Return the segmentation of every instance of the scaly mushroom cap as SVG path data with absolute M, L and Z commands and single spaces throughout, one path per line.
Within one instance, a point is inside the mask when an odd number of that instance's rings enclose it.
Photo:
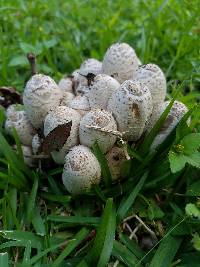
M 116 141 L 116 136 L 109 132 L 111 131 L 115 131 L 117 130 L 117 126 L 115 121 L 112 115 L 107 111 L 99 109 L 95 109 L 85 114 L 85 115 L 81 120 L 80 124 L 79 131 L 80 144 L 90 147 L 97 141 L 103 153 L 105 153 L 113 146 Z M 103 131 L 100 130 L 102 129 Z
M 24 92 L 23 96 L 23 100 L 26 112 L 28 117 L 30 121 L 36 129 L 41 128 L 43 125 L 44 119 L 48 112 L 52 109 L 58 106 L 59 106 L 61 100 L 63 96 L 63 92 L 62 91 L 58 86 L 53 79 L 48 76 L 41 74 L 37 74 L 33 76 L 32 76 L 30 80 L 27 82 Z
M 178 101 L 175 101 L 165 121 L 158 134 L 155 138 L 151 146 L 151 149 L 154 149 L 163 142 L 176 126 L 184 115 L 188 110 L 186 106 L 182 103 Z M 148 126 L 147 132 L 148 131 L 150 131 L 152 127 L 153 127 L 164 111 L 169 104 L 169 101 L 166 101 L 163 103 L 158 107 L 157 112 L 152 113 L 155 115 L 151 118 L 151 122 Z
M 106 157 L 111 174 L 113 182 L 114 181 L 119 180 L 121 177 L 121 170 L 123 163 L 126 159 L 126 156 L 124 150 L 125 149 L 115 146 L 113 147 L 112 147 L 110 151 L 108 151 L 107 155 L 106 153 Z
M 64 92 L 63 95 L 63 97 L 61 101 L 60 106 L 69 106 L 69 104 L 75 97 L 75 95 L 73 93 L 69 92 Z
M 150 92 L 148 88 L 137 81 L 128 80 L 123 83 L 119 89 L 114 92 L 111 98 L 108 103 L 108 109 L 113 115 L 117 122 L 119 131 L 124 132 L 124 138 L 130 141 L 135 141 L 139 139 L 143 132 L 145 125 L 149 118 L 151 114 L 152 110 L 152 100 Z
M 71 78 L 67 77 L 63 77 L 59 82 L 58 84 L 59 88 L 65 92 L 68 92 L 73 93 L 73 83 Z
M 99 61 L 93 58 L 90 58 L 86 60 L 81 64 L 79 72 L 79 83 L 81 83 L 83 85 L 88 85 L 88 82 L 86 78 L 83 76 L 85 76 L 88 74 L 91 73 L 95 75 L 97 75 L 101 73 L 102 71 L 102 63 Z
M 136 72 L 133 76 L 134 77 L 132 78 L 137 80 L 148 87 L 150 91 L 152 96 L 153 106 L 156 107 L 160 104 L 163 103 L 166 96 L 166 87 L 167 89 L 166 83 L 166 79 L 164 74 L 160 68 L 157 65 L 153 64 L 147 64 L 139 67 Z
M 6 116 L 7 114 L 7 118 L 5 124 L 5 129 L 11 136 L 12 134 L 13 128 L 15 128 L 19 137 L 20 142 L 25 145 L 30 146 L 31 146 L 33 136 L 36 132 L 35 130 L 29 121 L 26 113 L 23 109 L 22 111 L 23 106 L 19 105 L 12 105 L 7 109 Z
M 83 95 L 84 96 L 77 96 L 71 101 L 70 101 L 68 106 L 79 112 L 81 116 L 84 116 L 89 110 L 90 112 L 90 107 L 89 102 L 87 97 Z
M 124 82 L 125 80 L 132 79 L 133 76 L 138 67 L 138 59 L 134 49 L 127 44 L 125 43 L 115 43 L 107 50 L 102 63 L 102 73 L 108 74 L 109 75 L 116 79 L 120 83 Z
M 59 164 L 63 164 L 66 153 L 70 148 L 78 144 L 79 139 L 78 135 L 79 129 L 79 125 L 81 117 L 81 116 L 77 111 L 65 106 L 59 106 L 53 110 L 49 112 L 45 119 L 44 124 L 44 135 L 46 136 L 55 128 L 59 125 L 61 125 L 69 122 L 72 121 L 72 125 L 70 133 L 70 135 L 67 140 L 63 147 L 63 148 L 58 151 L 54 151 L 51 153 L 53 158 L 55 162 Z
M 41 140 L 38 134 L 35 134 L 32 139 L 32 148 L 33 154 L 36 154 L 34 155 L 38 154 L 39 150 L 39 149 L 41 146 Z
M 99 184 L 101 175 L 101 169 L 98 161 L 94 155 L 89 148 L 81 145 L 72 148 L 66 156 L 65 158 L 65 162 L 62 177 L 63 183 L 68 191 L 73 194 L 78 194 L 82 193 L 91 188 L 92 185 Z
M 113 78 L 108 75 L 104 74 L 98 74 L 94 79 L 94 80 L 89 88 L 88 94 L 87 94 L 91 108 L 99 108 L 106 109 L 107 107 L 108 101 L 111 97 L 113 92 L 119 88 L 120 86 L 119 82 Z
M 87 95 L 89 91 L 89 86 L 88 85 L 84 85 L 80 83 L 79 84 L 78 86 L 77 86 L 75 94 L 78 96 L 79 95 L 83 96 L 81 95 Z

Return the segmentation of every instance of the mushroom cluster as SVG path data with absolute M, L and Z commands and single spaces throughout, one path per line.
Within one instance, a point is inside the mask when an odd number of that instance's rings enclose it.
M 7 108 L 7 119 L 4 127 L 8 133 L 12 135 L 12 128 L 15 127 L 28 158 L 27 162 L 31 167 L 36 160 L 30 161 L 32 154 L 38 155 L 42 153 L 42 142 L 47 138 L 49 142 L 56 142 L 48 145 L 54 149 L 48 153 L 57 164 L 63 164 L 63 184 L 70 193 L 79 194 L 89 189 L 94 185 L 100 183 L 101 175 L 101 166 L 92 151 L 93 144 L 97 142 L 109 165 L 113 181 L 119 180 L 122 176 L 120 170 L 123 162 L 127 160 L 127 150 L 117 142 L 119 137 L 128 142 L 136 142 L 152 128 L 168 104 L 166 100 L 166 78 L 159 66 L 151 63 L 143 65 L 132 47 L 125 43 L 115 43 L 108 48 L 102 61 L 92 58 L 85 60 L 78 69 L 74 70 L 70 75 L 63 77 L 57 84 L 51 77 L 41 74 L 34 74 L 25 86 L 23 97 L 23 106 L 13 105 Z M 155 139 L 151 149 L 155 149 L 170 133 L 187 111 L 187 107 L 183 103 L 175 101 L 163 127 Z M 70 129 L 61 127 L 67 123 L 71 125 Z M 63 141 L 59 143 L 59 137 Z

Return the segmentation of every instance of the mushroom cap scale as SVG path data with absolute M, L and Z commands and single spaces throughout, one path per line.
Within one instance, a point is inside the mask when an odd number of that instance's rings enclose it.
M 148 87 L 150 91 L 152 96 L 153 106 L 155 107 L 163 102 L 166 96 L 166 92 L 167 88 L 165 75 L 159 67 L 159 66 L 149 63 L 151 64 L 148 64 L 140 66 L 139 67 L 136 71 L 133 76 L 134 77 L 132 78 L 137 80 Z
M 151 146 L 152 151 L 154 149 L 163 142 L 176 126 L 184 115 L 188 110 L 186 106 L 182 103 L 179 101 L 175 101 L 165 121 L 158 134 L 155 138 Z M 151 122 L 148 126 L 147 131 L 150 131 L 151 127 L 152 128 L 159 118 L 169 104 L 169 101 L 166 101 L 160 105 L 157 110 L 157 112 L 154 112 L 154 117 L 152 117 Z
M 89 148 L 81 145 L 72 148 L 66 156 L 65 158 L 65 162 L 62 177 L 63 182 L 68 191 L 73 194 L 78 194 L 82 193 L 91 188 L 91 186 L 99 183 L 100 181 L 101 173 L 101 169 L 98 161 L 94 155 Z
M 60 106 L 68 106 L 71 100 L 72 101 L 75 97 L 75 95 L 73 93 L 69 92 L 67 92 L 67 91 L 63 93 L 63 97 L 61 101 Z
M 117 122 L 118 128 L 119 131 L 124 132 L 124 138 L 130 141 L 135 141 L 139 139 L 143 132 L 145 125 L 149 118 L 151 114 L 152 110 L 152 100 L 150 92 L 148 88 L 137 81 L 128 80 L 123 83 L 119 89 L 114 92 L 111 98 L 108 103 L 108 109 L 113 115 Z
M 29 121 L 26 112 L 23 110 L 15 110 L 17 109 L 17 105 L 14 105 L 8 109 L 7 112 L 7 118 L 5 124 L 5 129 L 11 136 L 12 134 L 13 128 L 15 128 L 19 137 L 20 142 L 24 145 L 29 146 L 31 146 L 33 136 L 36 132 L 35 130 Z
M 45 117 L 50 110 L 56 107 L 60 104 L 63 94 L 62 90 L 58 87 L 54 80 L 48 76 L 41 74 L 35 74 L 37 75 L 33 75 L 26 85 L 23 96 L 23 101 L 27 115 L 30 121 L 36 129 L 41 128 L 42 128 L 44 120 Z
M 73 100 L 69 102 L 68 106 L 79 112 L 81 116 L 85 115 L 90 109 L 90 105 L 88 99 L 85 95 L 81 96 L 82 95 L 77 95 L 79 96 L 76 96 Z
M 105 74 L 100 74 L 96 76 L 89 87 L 89 90 L 87 94 L 91 108 L 99 108 L 106 109 L 107 107 L 108 101 L 111 97 L 114 91 L 118 89 L 120 86 L 119 82 L 110 76 Z
M 79 132 L 80 144 L 90 147 L 97 141 L 103 153 L 105 153 L 113 146 L 116 141 L 116 135 L 112 134 L 111 130 L 112 131 L 116 132 L 117 130 L 117 126 L 115 121 L 112 115 L 107 111 L 99 109 L 94 109 L 84 115 L 80 122 Z M 96 127 L 102 129 L 104 130 L 102 131 L 94 128 Z
M 68 107 L 64 106 L 58 106 L 58 107 L 50 112 L 49 113 L 46 117 L 44 123 L 44 135 L 46 136 L 54 129 L 59 125 L 65 124 L 66 123 L 72 121 L 72 125 L 70 133 L 70 135 L 67 140 L 63 147 L 58 151 L 54 151 L 51 153 L 53 158 L 55 162 L 59 164 L 63 164 L 66 153 L 70 148 L 78 144 L 79 140 L 78 131 L 79 133 L 79 127 L 81 116 L 77 111 Z
M 73 93 L 73 82 L 71 78 L 67 77 L 64 77 L 59 81 L 58 86 L 59 88 L 65 92 L 68 92 Z
M 110 151 L 108 151 L 107 155 L 106 153 L 106 157 L 111 174 L 113 182 L 114 181 L 119 180 L 121 177 L 121 170 L 123 163 L 126 159 L 126 155 L 124 149 L 116 146 L 113 146 Z
M 120 83 L 124 82 L 125 80 L 132 79 L 133 76 L 138 67 L 138 59 L 134 49 L 127 44 L 125 43 L 115 43 L 109 47 L 103 59 L 102 66 L 102 73 L 108 74 L 109 75 L 116 79 Z

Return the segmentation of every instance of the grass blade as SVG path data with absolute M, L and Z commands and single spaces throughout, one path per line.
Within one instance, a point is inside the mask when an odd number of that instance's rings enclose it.
M 19 138 L 19 137 L 15 128 L 13 128 L 12 134 L 14 138 L 17 148 L 17 150 L 21 160 L 24 162 L 24 158 L 21 144 Z
M 120 204 L 118 209 L 117 214 L 118 221 L 119 221 L 124 218 L 126 214 L 130 208 L 133 204 L 136 198 L 143 186 L 146 179 L 148 175 L 148 172 L 145 172 L 143 176 L 142 176 L 140 180 L 137 184 L 135 188 L 133 190 L 129 195 L 129 196 L 123 199 L 122 200 Z
M 32 242 L 28 241 L 25 248 L 24 255 L 22 263 L 22 267 L 26 267 L 30 266 L 30 262 L 31 248 L 31 243 Z
M 32 265 L 36 263 L 38 261 L 43 257 L 47 255 L 48 253 L 53 251 L 57 249 L 63 245 L 63 241 L 62 243 L 51 246 L 51 247 L 44 250 L 39 253 L 31 258 L 30 261 L 30 265 Z
M 60 265 L 65 258 L 78 246 L 83 239 L 87 236 L 89 232 L 86 228 L 82 228 L 75 236 L 74 239 L 72 239 L 66 247 L 58 257 L 53 263 L 51 266 L 51 267 L 55 267 L 60 266 Z
M 82 225 L 83 226 L 98 226 L 100 222 L 100 218 L 98 217 L 91 217 L 73 216 L 67 216 L 53 215 L 49 215 L 46 220 L 63 223 L 67 224 L 67 226 L 71 226 L 73 227 Z
M 118 241 L 114 241 L 113 252 L 112 250 L 112 255 L 116 258 L 121 262 L 125 264 L 127 265 L 125 266 L 131 267 L 135 266 L 138 262 L 138 260 L 136 256 L 123 245 L 119 242 Z M 139 266 L 141 266 L 140 264 Z
M 33 213 L 35 208 L 35 204 L 36 198 L 38 187 L 38 177 L 36 174 L 34 178 L 34 183 L 31 191 L 30 196 L 27 207 L 27 219 L 28 223 L 30 223 L 32 219 Z
M 141 156 L 145 155 L 148 152 L 151 145 L 154 139 L 159 132 L 159 131 L 166 119 L 174 103 L 175 99 L 175 96 L 170 102 L 169 104 L 164 111 L 154 126 L 146 136 L 138 151 Z
M 0 266 L 4 267 L 8 267 L 9 265 L 8 257 L 8 253 L 0 253 Z
M 32 224 L 35 230 L 35 231 L 38 235 L 45 236 L 46 233 L 45 226 L 44 222 L 40 214 L 40 211 L 38 207 L 35 207 L 32 218 Z
M 61 195 L 56 195 L 45 192 L 43 192 L 41 193 L 41 197 L 42 197 L 50 201 L 55 202 L 63 203 L 67 203 L 71 201 L 71 196 Z
M 110 171 L 108 165 L 107 161 L 104 155 L 101 151 L 97 142 L 96 141 L 92 147 L 93 151 L 99 162 L 101 167 L 101 170 L 104 181 L 106 187 L 110 187 L 111 183 L 112 183 L 112 179 Z
M 160 244 L 151 262 L 149 267 L 166 267 L 171 266 L 171 264 L 173 260 L 175 255 L 181 244 L 182 239 L 180 238 L 174 237 L 170 235 L 164 239 L 163 240 Z
M 28 177 L 32 179 L 31 172 L 29 168 L 25 165 L 23 161 L 18 158 L 16 154 L 9 145 L 4 137 L 0 131 L 0 138 L 1 150 L 3 153 L 5 157 L 8 161 L 11 167 L 17 166 L 17 169 L 24 172 Z
M 115 238 L 116 218 L 115 210 L 113 204 L 113 199 L 109 198 L 106 203 L 106 204 L 102 217 L 101 222 L 97 231 L 96 237 L 92 248 L 88 255 L 87 259 L 87 263 L 91 266 L 96 266 L 101 267 L 106 266 L 109 260 L 112 251 L 113 243 Z
M 120 234 L 120 239 L 123 244 L 139 259 L 143 257 L 145 254 L 136 242 L 135 240 L 132 240 L 128 238 L 129 237 L 123 234 Z
M 1 230 L 0 233 L 3 237 L 4 238 L 10 240 L 20 241 L 24 242 L 25 246 L 27 243 L 27 242 L 31 241 L 31 246 L 34 248 L 40 249 L 42 246 L 42 239 L 38 236 L 31 232 L 26 231 L 20 231 L 16 230 L 12 231 Z

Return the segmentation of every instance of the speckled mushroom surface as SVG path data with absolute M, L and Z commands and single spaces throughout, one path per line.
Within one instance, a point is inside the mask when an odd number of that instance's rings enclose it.
M 39 150 L 39 149 L 41 146 L 41 140 L 38 134 L 35 134 L 32 139 L 32 148 L 33 154 L 36 154 L 34 155 L 38 154 Z
M 31 146 L 33 136 L 36 132 L 35 130 L 29 121 L 26 113 L 23 109 L 23 106 L 19 105 L 11 105 L 7 110 L 6 114 L 7 118 L 5 124 L 5 129 L 11 136 L 12 134 L 13 128 L 15 128 L 17 132 L 20 142 L 25 145 L 30 146 Z
M 108 109 L 113 115 L 117 122 L 118 130 L 124 133 L 124 138 L 130 141 L 134 141 L 138 140 L 141 136 L 143 132 L 145 126 L 152 112 L 153 105 L 152 104 L 152 99 L 151 94 L 148 88 L 139 82 L 131 80 L 128 80 L 123 83 L 119 89 L 114 92 L 111 98 L 108 103 Z
M 65 162 L 62 177 L 63 182 L 68 191 L 73 194 L 78 194 L 82 193 L 91 188 L 91 186 L 99 183 L 100 181 L 101 173 L 101 169 L 98 161 L 94 155 L 89 148 L 81 145 L 72 148 L 66 156 L 65 158 Z
M 77 111 L 68 107 L 64 106 L 60 106 L 49 112 L 45 119 L 44 124 L 44 135 L 46 136 L 54 129 L 59 125 L 72 121 L 72 125 L 70 133 L 70 135 L 67 140 L 63 147 L 63 148 L 58 151 L 54 151 L 51 153 L 53 158 L 55 162 L 59 164 L 63 164 L 64 162 L 64 158 L 68 150 L 72 147 L 77 145 L 79 141 L 79 127 L 81 116 Z
M 155 108 L 165 100 L 167 87 L 166 83 L 166 79 L 164 74 L 161 69 L 157 65 L 153 64 L 150 63 L 150 64 L 143 65 L 138 68 L 132 78 L 137 80 L 148 87 L 151 93 L 152 97 L 153 104 L 154 108 Z
M 119 82 L 110 76 L 105 74 L 100 74 L 96 76 L 89 87 L 89 90 L 87 94 L 91 108 L 99 108 L 106 109 L 107 107 L 108 101 L 111 97 L 114 91 L 118 89 L 120 86 Z
M 80 115 L 83 116 L 89 111 L 90 111 L 90 105 L 88 99 L 85 95 L 81 96 L 82 95 L 79 95 L 74 98 L 74 99 L 69 102 L 68 106 L 79 112 Z
M 59 82 L 58 84 L 59 88 L 65 92 L 69 92 L 73 93 L 73 82 L 71 78 L 67 77 L 63 77 Z
M 116 140 L 116 136 L 109 132 L 111 131 L 115 131 L 117 130 L 117 126 L 116 122 L 110 112 L 104 110 L 98 109 L 94 109 L 89 112 L 81 119 L 80 123 L 79 132 L 80 144 L 90 147 L 97 141 L 103 153 L 106 153 L 114 144 Z M 100 130 L 102 129 L 103 131 Z
M 86 77 L 83 76 L 87 76 L 90 73 L 97 75 L 101 73 L 102 71 L 102 63 L 96 59 L 92 58 L 90 58 L 86 60 L 81 64 L 79 71 L 79 79 L 78 77 L 79 83 L 81 83 L 83 85 L 88 85 L 88 81 Z
M 115 43 L 109 47 L 104 56 L 102 64 L 102 72 L 111 76 L 117 80 L 121 83 L 125 81 L 125 80 L 132 79 L 132 78 L 138 67 L 138 59 L 134 49 L 132 47 L 125 43 Z
M 181 102 L 179 101 L 175 101 L 165 121 L 158 134 L 155 138 L 151 146 L 151 149 L 154 149 L 163 142 L 175 127 L 184 115 L 188 110 L 186 106 Z M 160 105 L 157 111 L 152 119 L 150 124 L 149 125 L 148 130 L 150 130 L 155 124 L 166 108 L 169 104 L 169 101 L 165 101 L 164 103 Z
M 65 91 L 63 94 L 62 100 L 61 101 L 60 106 L 68 106 L 71 101 L 75 98 L 75 95 L 73 93 Z
M 23 102 L 25 107 L 25 110 L 30 121 L 36 129 L 41 128 L 43 125 L 44 119 L 48 112 L 53 109 L 59 105 L 63 96 L 63 92 L 62 91 L 58 86 L 53 79 L 48 76 L 41 74 L 37 74 L 33 76 L 32 76 L 30 80 L 28 81 L 24 90 L 23 98 Z
M 106 157 L 110 172 L 111 172 L 112 180 L 114 181 L 118 180 L 122 177 L 121 174 L 121 170 L 122 166 L 126 159 L 126 157 L 124 149 L 120 147 L 114 146 L 108 152 L 106 155 Z

